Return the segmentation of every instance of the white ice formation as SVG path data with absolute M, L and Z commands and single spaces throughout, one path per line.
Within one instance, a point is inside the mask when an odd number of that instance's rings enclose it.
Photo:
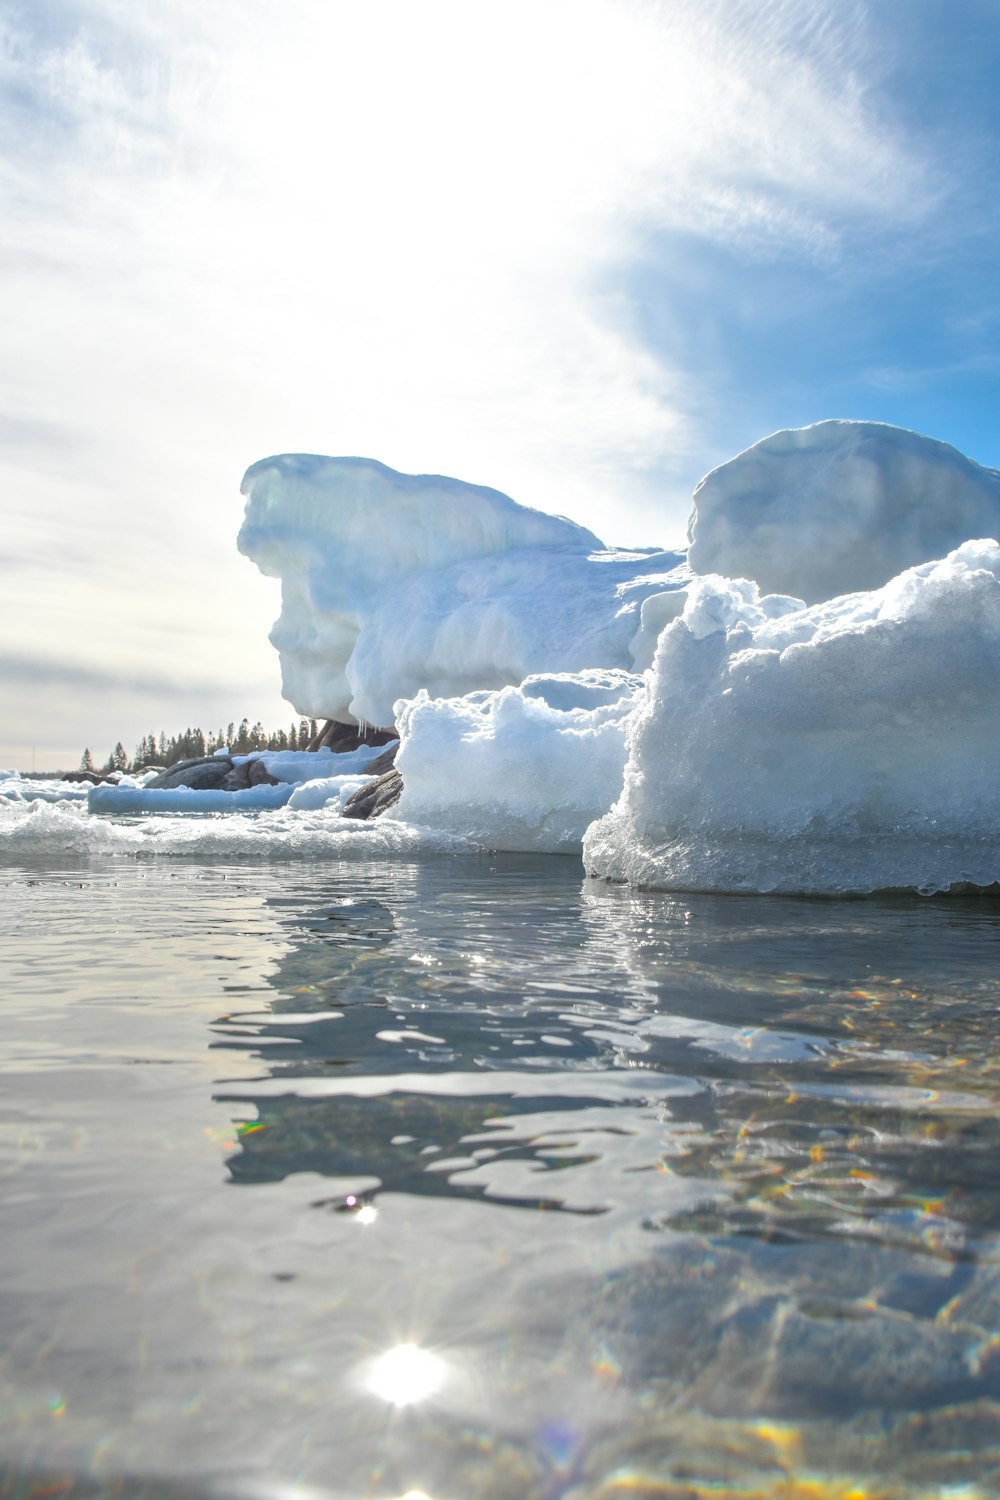
M 399 707 L 402 744 L 396 761 L 404 782 L 403 796 L 393 816 L 501 849 L 578 853 L 586 826 L 618 796 L 626 760 L 625 725 L 644 693 L 643 677 L 616 670 L 591 670 L 576 674 L 529 676 L 520 686 L 434 701 L 425 692 Z
M 994 540 L 968 541 L 947 557 L 906 571 L 881 589 L 796 609 L 784 598 L 776 609 L 748 583 L 707 576 L 691 586 L 684 614 L 661 635 L 649 688 L 628 726 L 629 757 L 622 794 L 613 808 L 586 831 L 584 865 L 593 874 L 658 888 L 829 893 L 907 887 L 931 891 L 968 883 L 982 887 L 1000 879 L 1000 784 L 994 759 L 1000 738 L 1000 548 Z
M 237 545 L 264 573 L 282 580 L 282 610 L 270 636 L 281 658 L 283 693 L 302 715 L 391 725 L 394 702 L 425 690 L 434 698 L 518 684 L 533 673 L 633 667 L 632 640 L 650 650 L 640 627 L 643 600 L 681 585 L 686 577 L 682 553 L 608 551 L 593 534 L 567 520 L 524 507 L 497 491 L 438 476 L 405 476 L 369 459 L 283 455 L 253 464 L 243 481 L 247 512 Z
M 681 554 L 611 551 L 573 523 L 525 509 L 499 493 L 446 479 L 403 476 L 365 459 L 269 458 L 248 471 L 241 549 L 282 582 L 283 610 L 272 637 L 281 654 L 286 695 L 303 714 L 399 724 L 403 801 L 369 825 L 337 816 L 365 775 L 364 756 L 264 757 L 278 783 L 235 793 L 153 790 L 133 780 L 89 792 L 89 809 L 141 820 L 88 817 L 82 787 L 0 774 L 0 845 L 255 852 L 427 853 L 470 840 L 498 849 L 579 851 L 590 874 L 666 889 L 840 893 L 903 887 L 932 891 L 1000 883 L 1000 785 L 993 759 L 1000 736 L 1000 545 L 1000 511 L 1000 475 L 927 438 L 875 423 L 830 422 L 770 437 L 706 477 L 697 490 L 688 567 Z M 217 811 L 231 818 L 161 818 L 151 814 Z
M 813 604 L 852 591 L 876 589 L 907 568 L 943 556 L 970 538 L 1000 535 L 1000 472 L 978 465 L 947 444 L 882 423 L 833 420 L 773 434 L 708 474 L 695 489 L 688 559 L 693 571 L 754 579 L 764 592 L 793 594 Z

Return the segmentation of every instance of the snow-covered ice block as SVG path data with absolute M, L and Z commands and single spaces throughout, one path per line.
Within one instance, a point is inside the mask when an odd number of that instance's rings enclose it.
M 326 808 L 340 812 L 352 795 L 372 782 L 369 776 L 346 774 L 302 782 L 294 787 L 287 803 L 288 811 L 315 810 Z
M 403 738 L 396 763 L 403 776 L 403 797 L 388 817 L 468 838 L 495 849 L 577 853 L 587 824 L 612 803 L 621 788 L 625 757 L 625 722 L 644 692 L 643 677 L 618 670 L 593 670 L 575 674 L 550 674 L 528 677 L 520 686 L 448 699 L 431 699 L 426 693 L 395 706 Z
M 260 761 L 269 774 L 278 781 L 296 785 L 325 779 L 363 775 L 366 766 L 385 752 L 386 746 L 362 745 L 351 751 L 336 752 L 325 749 L 314 751 L 260 751 L 231 757 L 236 765 L 249 761 Z
M 682 553 L 608 550 L 592 533 L 568 520 L 524 507 L 497 491 L 439 476 L 407 476 L 369 459 L 285 455 L 259 461 L 245 475 L 246 516 L 237 545 L 264 573 L 282 580 L 282 611 L 270 635 L 281 657 L 283 693 L 301 714 L 390 725 L 394 701 L 425 691 L 446 698 L 519 683 L 531 674 L 610 666 L 629 670 L 642 599 L 683 585 L 687 575 Z
M 88 804 L 90 812 L 120 816 L 142 814 L 213 814 L 245 812 L 249 810 L 273 809 L 285 806 L 295 789 L 288 783 L 268 784 L 232 791 L 217 789 L 199 789 L 182 786 L 171 788 L 149 788 L 132 783 L 115 785 L 99 785 L 89 789 Z
M 966 882 L 985 886 L 1000 879 L 1000 783 L 995 762 L 1000 736 L 1000 546 L 989 540 L 966 542 L 944 559 L 909 569 L 882 588 L 795 610 L 786 599 L 771 619 L 771 603 L 746 582 L 707 577 L 692 584 L 683 615 L 661 635 L 647 697 L 640 703 L 627 728 L 629 755 L 621 798 L 586 833 L 583 856 L 589 873 L 657 888 L 834 893 L 905 887 L 936 891 Z
M 883 423 L 833 420 L 772 434 L 708 474 L 695 489 L 688 560 L 695 572 L 754 579 L 764 592 L 786 592 L 812 603 L 850 592 L 877 588 L 907 568 L 943 556 L 969 538 L 1000 535 L 1000 471 L 980 466 L 945 443 Z

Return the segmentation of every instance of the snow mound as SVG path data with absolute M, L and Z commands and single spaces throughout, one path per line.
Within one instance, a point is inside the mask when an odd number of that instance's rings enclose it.
M 266 574 L 282 581 L 282 611 L 269 637 L 281 656 L 283 695 L 304 715 L 389 725 L 395 700 L 414 697 L 423 689 L 435 698 L 518 684 L 531 674 L 603 667 L 630 668 L 643 599 L 684 585 L 683 553 L 607 551 L 593 534 L 565 519 L 523 507 L 497 491 L 438 476 L 407 476 L 369 459 L 286 455 L 262 460 L 247 471 L 242 488 L 248 504 L 237 546 Z
M 933 892 L 966 882 L 982 886 L 1000 880 L 1000 785 L 994 760 L 1000 736 L 1000 548 L 995 541 L 968 541 L 943 559 L 907 570 L 881 589 L 796 609 L 785 599 L 776 611 L 751 583 L 707 576 L 692 585 L 684 612 L 661 636 L 647 697 L 630 720 L 624 789 L 616 805 L 586 831 L 583 854 L 588 873 L 656 888 L 836 893 L 907 887 Z
M 581 673 L 529 676 L 520 686 L 433 701 L 426 693 L 395 706 L 403 741 L 396 761 L 405 783 L 401 800 L 390 816 L 465 837 L 495 849 L 578 853 L 586 826 L 610 805 L 620 792 L 626 756 L 625 724 L 644 691 L 642 677 L 616 670 L 592 670 Z
M 980 466 L 945 443 L 886 424 L 835 420 L 770 435 L 707 475 L 695 490 L 688 559 L 693 571 L 754 579 L 764 592 L 791 593 L 813 603 L 850 592 L 878 588 L 907 568 L 940 557 L 973 536 L 1000 536 L 1000 472 Z

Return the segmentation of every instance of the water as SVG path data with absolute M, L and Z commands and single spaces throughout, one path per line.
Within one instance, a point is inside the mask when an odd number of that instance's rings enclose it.
M 21 854 L 0 869 L 3 1042 L 0 1113 L 0 1496 L 428 1497 L 432 1500 L 609 1500 L 613 1496 L 990 1496 L 1000 1491 L 1000 1048 L 1000 907 L 991 899 L 822 901 L 643 894 L 585 881 L 576 860 L 522 856 L 248 863 Z

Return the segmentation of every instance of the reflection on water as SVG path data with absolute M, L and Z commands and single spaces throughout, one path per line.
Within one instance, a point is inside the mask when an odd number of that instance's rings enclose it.
M 990 899 L 819 901 L 645 894 L 584 881 L 572 860 L 487 856 L 409 864 L 203 868 L 124 865 L 6 871 L 9 1047 L 0 1106 L 0 1313 L 5 1331 L 0 1442 L 12 1476 L 0 1495 L 114 1493 L 122 1475 L 141 1475 L 151 1496 L 173 1483 L 202 1493 L 465 1497 L 992 1495 L 1000 1489 L 1000 1126 L 997 1121 L 1000 909 Z

